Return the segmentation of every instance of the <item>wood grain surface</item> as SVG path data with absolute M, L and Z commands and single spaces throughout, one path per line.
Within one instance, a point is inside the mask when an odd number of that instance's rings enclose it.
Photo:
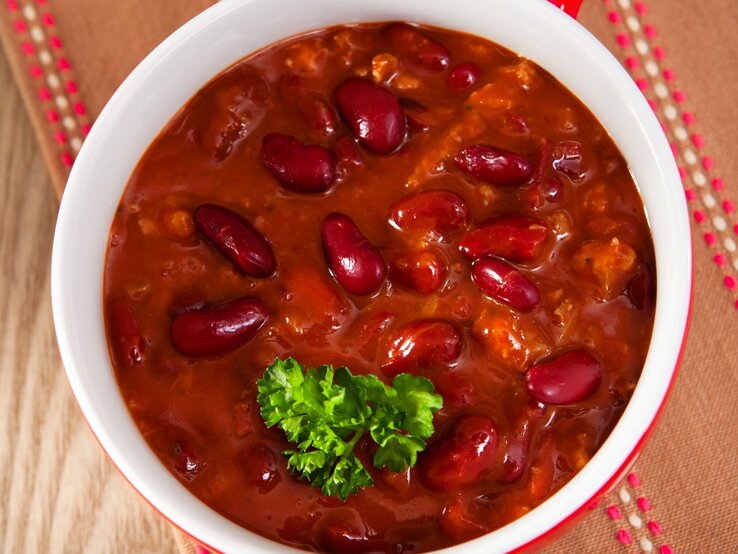
M 176 551 L 170 526 L 141 500 L 105 457 L 88 428 L 74 399 L 61 363 L 55 339 L 51 310 L 49 268 L 53 233 L 58 205 L 28 120 L 3 53 L 0 48 L 0 261 L 2 268 L 0 275 L 0 436 L 0 553 L 172 553 Z

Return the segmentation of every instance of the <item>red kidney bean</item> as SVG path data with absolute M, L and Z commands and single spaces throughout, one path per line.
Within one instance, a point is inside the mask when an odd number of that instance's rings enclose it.
M 484 294 L 492 298 L 508 305 L 521 312 L 528 312 L 537 306 L 540 301 L 540 294 L 538 288 L 520 271 L 508 263 L 498 258 L 488 257 L 477 260 L 474 264 L 472 270 L 472 278 Z
M 338 213 L 332 213 L 327 216 L 323 224 L 322 237 L 323 250 L 329 267 L 337 282 L 348 292 L 361 295 L 368 294 L 377 290 L 384 280 L 386 268 L 380 252 L 361 232 L 355 224 L 348 216 Z
M 364 166 L 364 159 L 353 138 L 348 135 L 344 135 L 338 138 L 337 138 L 334 144 L 334 151 L 337 161 L 338 166 L 343 169 L 356 168 Z
M 534 209 L 539 209 L 543 207 L 548 203 L 554 204 L 559 203 L 563 195 L 563 186 L 560 180 L 556 177 L 552 177 L 533 183 L 527 193 L 527 203 L 529 208 Z
M 362 357 L 367 360 L 374 360 L 376 356 L 376 352 L 381 338 L 394 320 L 395 316 L 391 312 L 382 311 L 376 312 L 360 313 L 354 320 L 342 336 L 341 343 L 347 348 L 355 348 Z
M 502 133 L 509 136 L 524 137 L 529 135 L 530 131 L 527 121 L 522 116 L 507 112 L 504 117 L 504 122 L 500 129 Z
M 413 111 L 419 113 L 428 113 L 428 107 L 424 104 L 411 98 L 403 97 L 399 99 L 399 100 L 403 108 L 407 110 Z
M 449 66 L 450 55 L 447 49 L 439 43 L 429 38 L 413 27 L 405 23 L 396 23 L 387 27 L 385 33 L 393 47 L 412 64 L 429 72 L 434 73 L 442 72 Z
M 385 485 L 394 492 L 401 495 L 408 492 L 411 487 L 413 473 L 410 467 L 405 468 L 407 469 L 397 472 L 392 472 L 385 468 L 377 470 L 377 481 Z
M 237 213 L 227 208 L 211 204 L 204 204 L 197 208 L 193 214 L 193 219 L 197 228 L 220 253 L 225 257 L 242 273 L 258 278 L 268 277 L 274 272 L 276 263 L 271 247 L 267 241 L 247 220 Z
M 169 308 L 169 315 L 172 317 L 176 317 L 184 313 L 201 309 L 206 305 L 206 297 L 202 292 L 195 290 L 187 290 L 175 296 L 172 301 Z
M 448 88 L 453 92 L 462 92 L 476 85 L 481 75 L 481 68 L 476 64 L 472 62 L 466 62 L 458 65 L 454 68 L 449 75 L 447 82 Z
M 252 339 L 269 318 L 268 308 L 261 300 L 251 297 L 242 297 L 212 308 L 184 313 L 173 320 L 171 328 L 171 339 L 176 349 L 183 355 L 196 358 L 218 355 L 234 350 Z
M 194 109 L 190 110 L 186 120 L 193 128 L 193 138 L 213 154 L 215 161 L 223 161 L 230 155 L 236 145 L 259 125 L 268 111 L 270 93 L 268 84 L 260 72 L 251 66 L 244 65 L 227 72 L 208 85 L 207 91 L 196 99 Z M 208 102 L 207 106 L 201 107 L 197 106 L 197 102 Z
M 395 258 L 392 263 L 393 278 L 403 285 L 422 294 L 430 294 L 442 286 L 445 282 L 447 271 L 446 265 L 442 258 L 434 252 L 429 250 L 410 252 Z
M 453 232 L 467 226 L 469 219 L 469 212 L 466 204 L 461 197 L 452 192 L 444 190 L 430 190 L 412 194 L 404 197 L 390 206 L 390 211 L 388 219 L 391 225 L 400 230 L 434 230 L 441 233 Z
M 513 437 L 509 441 L 503 464 L 501 479 L 503 483 L 511 483 L 518 480 L 524 472 L 528 457 L 529 444 L 530 434 L 528 421 L 525 421 L 522 426 Z
M 336 173 L 335 162 L 331 153 L 321 146 L 306 144 L 289 135 L 277 133 L 270 133 L 263 138 L 260 159 L 263 164 L 282 185 L 289 189 L 301 192 L 323 192 L 331 186 L 335 179 Z
M 288 106 L 294 110 L 308 127 L 322 137 L 329 137 L 335 132 L 337 124 L 336 115 L 333 109 L 321 95 L 307 89 L 302 78 L 293 74 L 286 74 L 279 79 L 277 87 L 281 98 Z
M 261 494 L 265 494 L 274 488 L 279 482 L 281 478 L 278 470 L 277 459 L 274 453 L 266 446 L 262 444 L 254 444 L 246 453 L 244 467 L 246 477 L 250 484 L 256 486 Z
M 528 181 L 533 175 L 533 165 L 521 155 L 499 148 L 483 144 L 476 144 L 464 147 L 455 157 L 454 161 L 457 168 L 481 180 L 494 185 L 506 186 L 521 185 Z
M 644 311 L 649 313 L 654 309 L 656 294 L 656 284 L 652 271 L 647 267 L 641 267 L 637 275 L 633 277 L 627 286 L 625 293 L 632 305 L 637 310 Z
M 391 92 L 367 80 L 358 78 L 349 78 L 338 86 L 335 91 L 335 100 L 339 113 L 352 132 L 363 146 L 378 154 L 387 154 L 397 149 L 404 140 L 406 132 L 406 123 L 404 113 L 399 101 Z
M 565 175 L 573 181 L 578 182 L 584 179 L 585 175 L 583 167 L 582 145 L 574 141 L 564 141 L 555 145 L 553 149 L 553 159 L 552 164 L 554 169 L 560 173 Z
M 367 532 L 363 523 L 356 525 L 342 519 L 334 519 L 334 520 L 319 526 L 318 533 L 319 536 L 317 541 L 322 549 L 329 554 L 335 554 L 351 552 L 363 552 L 370 549 L 370 540 L 367 535 Z
M 541 256 L 549 231 L 547 224 L 538 218 L 524 216 L 510 215 L 488 220 L 482 224 L 476 229 L 466 234 L 460 242 L 460 250 L 467 257 L 474 259 L 492 255 L 501 257 L 513 262 L 532 262 Z
M 457 542 L 466 541 L 490 531 L 488 527 L 480 523 L 473 520 L 464 507 L 461 495 L 457 495 L 454 500 L 445 506 L 441 515 L 439 522 L 440 527 L 443 533 L 448 537 Z
M 173 445 L 173 463 L 175 471 L 179 476 L 187 481 L 192 481 L 204 469 L 204 465 L 192 443 L 186 440 L 178 440 Z
M 411 116 L 406 116 L 406 120 L 408 132 L 411 136 L 423 133 L 429 130 L 430 126 Z
M 125 301 L 118 299 L 111 303 L 110 313 L 111 341 L 113 349 L 122 363 L 131 367 L 141 365 L 144 361 L 147 348 L 146 342 L 140 331 L 133 308 Z
M 535 400 L 542 403 L 554 405 L 576 403 L 592 395 L 601 383 L 602 371 L 599 361 L 589 352 L 581 350 L 566 353 L 548 362 L 536 365 L 529 369 L 525 378 L 528 391 Z
M 447 365 L 455 361 L 461 353 L 461 336 L 455 327 L 447 323 L 436 320 L 421 320 L 409 324 L 398 330 L 391 342 L 386 361 L 381 368 L 389 377 L 405 372 L 414 372 L 421 368 L 436 365 Z
M 419 463 L 419 470 L 422 477 L 427 484 L 437 490 L 447 492 L 458 491 L 476 482 L 491 467 L 497 446 L 498 439 L 496 427 L 489 418 L 478 416 L 466 416 L 456 422 L 451 432 L 434 444 L 422 457 Z

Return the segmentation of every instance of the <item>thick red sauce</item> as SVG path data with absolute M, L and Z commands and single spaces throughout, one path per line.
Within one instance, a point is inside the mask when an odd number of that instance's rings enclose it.
M 157 137 L 139 163 L 122 198 L 112 226 L 105 275 L 106 324 L 116 376 L 134 420 L 164 465 L 195 495 L 233 521 L 268 538 L 310 550 L 416 552 L 448 546 L 493 530 L 528 512 L 565 484 L 592 457 L 620 416 L 639 377 L 652 329 L 655 259 L 643 205 L 622 156 L 600 124 L 574 96 L 541 68 L 484 39 L 454 32 L 372 24 L 335 28 L 282 42 L 243 59 L 202 88 Z M 279 428 L 266 429 L 259 416 L 255 383 L 275 357 L 292 356 L 305 365 L 346 365 L 355 373 L 375 373 L 387 381 L 400 370 L 428 377 L 445 400 L 428 447 L 415 468 L 398 474 L 369 467 L 376 484 L 343 501 L 325 496 L 289 474 L 280 451 L 290 447 Z M 269 319 L 230 342 L 208 337 L 207 319 L 234 315 L 234 300 L 245 297 L 250 316 Z M 197 209 L 206 203 L 226 208 L 252 224 L 244 231 L 256 257 L 218 247 L 218 208 Z M 340 264 L 347 252 L 359 260 L 358 274 Z M 359 444 L 360 455 L 369 460 L 368 444 Z

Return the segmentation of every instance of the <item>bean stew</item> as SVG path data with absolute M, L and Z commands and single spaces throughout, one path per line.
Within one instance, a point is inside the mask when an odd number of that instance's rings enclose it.
M 339 26 L 284 40 L 244 58 L 207 83 L 172 119 L 146 151 L 130 179 L 112 224 L 105 270 L 104 300 L 107 334 L 117 381 L 134 421 L 163 464 L 198 498 L 239 525 L 281 543 L 320 552 L 424 552 L 460 543 L 500 527 L 530 511 L 568 482 L 593 456 L 624 411 L 642 369 L 652 330 L 655 294 L 655 255 L 643 205 L 626 163 L 606 131 L 582 103 L 542 68 L 487 40 L 462 33 L 402 23 Z M 326 495 L 289 469 L 283 452 L 295 448 L 281 428 L 265 426 L 257 399 L 257 382 L 275 359 L 291 357 L 308 367 L 345 366 L 357 376 L 374 375 L 387 384 L 402 373 L 427 378 L 443 402 L 426 445 L 418 445 L 417 464 L 399 472 L 371 465 L 377 448 L 365 434 L 354 446 L 373 483 L 344 499 Z

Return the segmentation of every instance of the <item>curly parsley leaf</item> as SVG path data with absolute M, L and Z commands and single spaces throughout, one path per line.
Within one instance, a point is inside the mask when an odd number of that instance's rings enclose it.
M 337 496 L 343 500 L 360 489 L 373 484 L 372 477 L 354 452 L 355 446 L 367 432 L 378 447 L 373 459 L 374 467 L 401 471 L 417 462 L 417 453 L 425 449 L 425 441 L 433 434 L 433 413 L 442 408 L 442 398 L 434 392 L 434 386 L 428 379 L 407 374 L 397 375 L 390 387 L 373 375 L 353 375 L 345 366 L 334 370 L 330 364 L 305 370 L 296 360 L 289 358 L 285 360 L 276 359 L 257 382 L 260 413 L 267 427 L 277 425 L 297 448 L 283 452 L 288 459 L 288 468 L 327 495 Z

